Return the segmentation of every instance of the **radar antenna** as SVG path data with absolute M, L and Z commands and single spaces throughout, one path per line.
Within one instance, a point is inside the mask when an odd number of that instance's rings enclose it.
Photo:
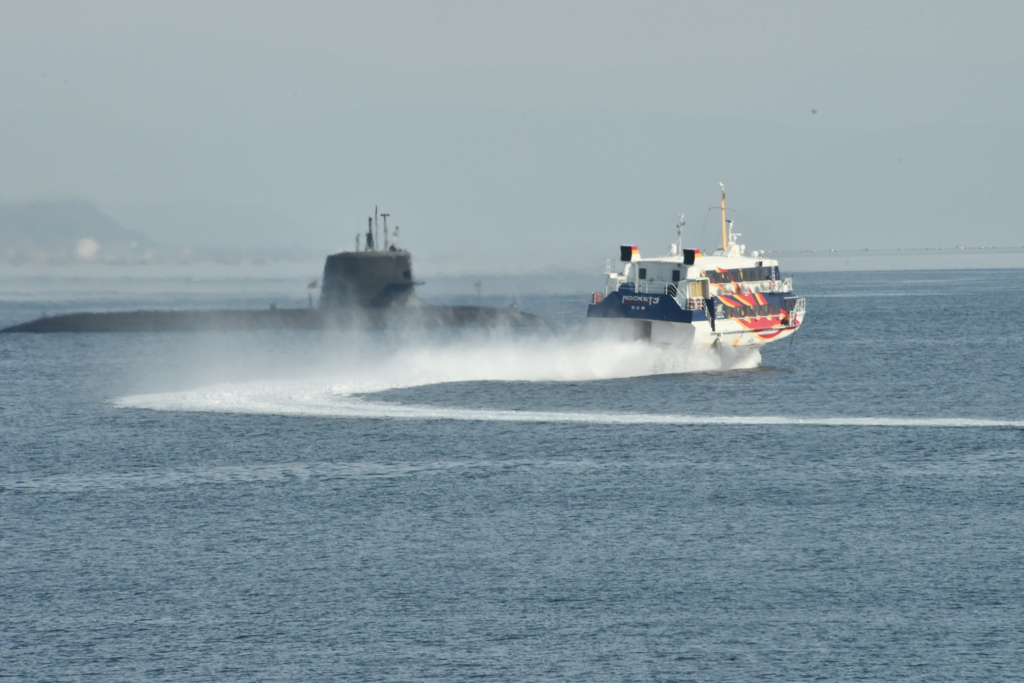
M 728 230 L 728 240 L 729 246 L 734 246 L 737 242 L 737 238 L 742 236 L 742 233 L 733 233 L 734 224 L 734 220 L 727 220 Z

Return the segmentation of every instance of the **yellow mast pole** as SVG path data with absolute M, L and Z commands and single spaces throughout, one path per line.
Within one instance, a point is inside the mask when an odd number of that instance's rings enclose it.
M 722 248 L 723 252 L 727 250 L 728 246 L 727 237 L 726 208 L 726 196 L 723 184 L 722 186 L 721 195 L 721 217 L 722 239 Z

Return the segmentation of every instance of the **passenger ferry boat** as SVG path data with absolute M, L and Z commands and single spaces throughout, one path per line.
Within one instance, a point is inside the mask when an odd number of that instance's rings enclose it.
M 592 326 L 604 326 L 633 338 L 645 339 L 660 345 L 706 348 L 758 346 L 791 336 L 803 322 L 806 301 L 792 293 L 792 278 L 781 278 L 777 260 L 766 258 L 758 251 L 746 252 L 726 215 L 726 194 L 721 186 L 722 248 L 706 255 L 695 249 L 683 249 L 681 241 L 682 219 L 678 226 L 680 236 L 667 255 L 655 258 L 642 258 L 636 246 L 620 246 L 620 257 L 624 265 L 621 272 L 612 272 L 609 262 L 605 292 L 594 292 L 587 314 Z

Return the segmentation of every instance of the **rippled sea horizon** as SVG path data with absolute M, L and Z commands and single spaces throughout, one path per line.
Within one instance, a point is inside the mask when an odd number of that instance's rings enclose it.
M 0 677 L 16 680 L 577 680 L 582 681 L 1019 680 L 1024 669 L 1024 406 L 1024 270 L 799 273 L 795 288 L 807 298 L 807 320 L 796 336 L 740 358 L 675 352 L 591 336 L 584 325 L 587 296 L 522 296 L 519 306 L 556 322 L 542 333 L 495 330 L 376 333 L 345 331 L 0 335 Z M 28 279 L 0 298 L 0 326 L 71 309 L 248 306 L 275 294 L 275 283 L 254 283 L 250 291 L 158 286 L 75 294 Z

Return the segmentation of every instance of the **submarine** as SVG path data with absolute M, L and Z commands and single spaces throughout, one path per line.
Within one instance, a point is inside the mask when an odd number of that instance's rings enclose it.
M 388 214 L 378 214 L 375 208 L 375 215 L 368 218 L 367 233 L 356 235 L 355 250 L 327 255 L 321 279 L 318 307 L 220 310 L 148 310 L 78 313 L 46 316 L 2 329 L 0 333 L 228 331 L 282 329 L 363 329 L 465 327 L 543 327 L 548 324 L 542 317 L 521 311 L 514 305 L 504 308 L 465 306 L 427 305 L 416 296 L 415 287 L 422 284 L 414 279 L 411 254 L 398 246 L 398 226 L 390 233 L 387 224 Z M 383 246 L 380 241 L 382 221 L 383 225 Z

